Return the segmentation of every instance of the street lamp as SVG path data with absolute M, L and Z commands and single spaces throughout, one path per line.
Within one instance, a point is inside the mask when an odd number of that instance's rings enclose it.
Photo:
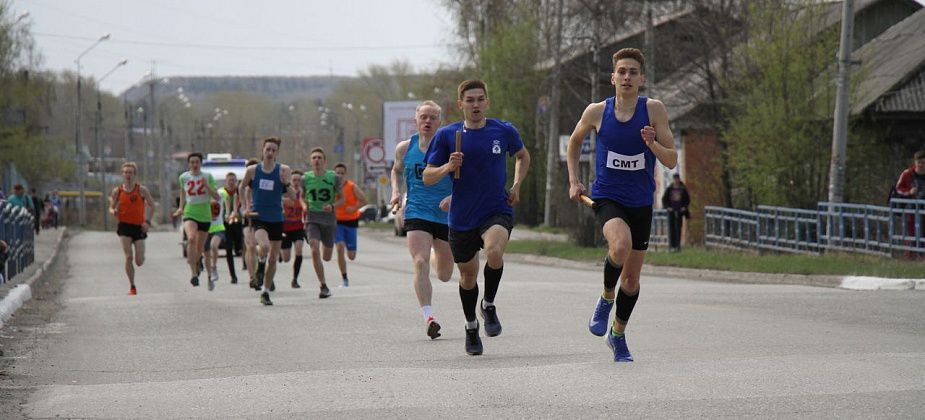
M 80 62 L 81 58 L 103 41 L 110 39 L 111 34 L 106 33 L 98 39 L 78 56 L 75 61 L 77 68 L 77 98 L 75 132 L 75 142 L 78 164 L 77 172 L 77 177 L 80 193 L 78 201 L 79 223 L 83 227 L 86 223 L 85 187 L 84 183 L 85 173 L 83 167 L 83 156 L 81 152 L 81 133 L 80 129 L 81 113 L 81 89 Z
M 105 175 L 103 169 L 103 157 L 100 133 L 102 125 L 101 100 L 99 87 L 105 79 L 120 67 L 126 65 L 129 60 L 123 59 L 97 81 L 96 86 L 97 107 L 95 136 L 96 136 L 97 153 L 98 163 L 97 169 L 101 191 L 101 203 L 105 204 L 104 200 L 106 196 L 106 184 Z M 108 209 L 103 204 L 103 222 L 104 230 L 108 231 Z

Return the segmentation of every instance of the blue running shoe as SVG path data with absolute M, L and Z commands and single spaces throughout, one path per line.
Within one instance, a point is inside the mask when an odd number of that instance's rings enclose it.
M 613 351 L 614 357 L 614 362 L 633 362 L 634 360 L 628 349 L 625 336 L 615 336 L 608 330 L 606 339 L 608 347 Z
M 607 332 L 609 317 L 609 315 L 614 305 L 614 302 L 608 302 L 602 297 L 599 298 L 592 316 L 589 321 L 589 329 L 592 334 L 598 336 L 602 336 Z

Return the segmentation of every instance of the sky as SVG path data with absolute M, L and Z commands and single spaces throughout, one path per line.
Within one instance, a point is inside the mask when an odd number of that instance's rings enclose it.
M 103 90 L 118 93 L 138 82 L 153 68 L 157 77 L 237 75 L 284 75 L 288 76 L 333 75 L 354 76 L 372 64 L 387 65 L 397 60 L 409 61 L 416 70 L 429 70 L 452 60 L 454 39 L 452 18 L 440 0 L 41 0 L 12 0 L 13 17 L 28 11 L 27 22 L 43 58 L 41 68 L 53 70 L 76 70 L 76 58 L 107 32 L 112 38 L 100 43 L 80 59 L 81 75 L 100 79 L 124 59 L 129 60 L 102 81 Z

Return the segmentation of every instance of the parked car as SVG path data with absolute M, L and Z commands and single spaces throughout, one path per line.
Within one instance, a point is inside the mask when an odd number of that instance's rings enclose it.
M 360 221 L 365 222 L 369 222 L 378 220 L 378 216 L 379 210 L 377 206 L 373 204 L 368 204 L 363 206 L 359 209 L 360 213 Z

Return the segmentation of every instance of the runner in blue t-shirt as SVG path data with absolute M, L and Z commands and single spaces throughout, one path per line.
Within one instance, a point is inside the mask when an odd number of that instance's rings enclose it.
M 459 292 L 467 322 L 465 345 L 466 352 L 471 355 L 481 354 L 483 349 L 479 334 L 479 325 L 475 315 L 478 291 L 479 248 L 486 249 L 487 259 L 484 269 L 485 292 L 479 309 L 485 323 L 485 334 L 492 337 L 502 333 L 494 302 L 503 269 L 503 255 L 513 227 L 513 206 L 519 202 L 519 190 L 529 168 L 530 157 L 517 130 L 510 123 L 484 117 L 490 104 L 485 83 L 477 80 L 466 80 L 459 85 L 457 106 L 463 111 L 464 120 L 444 127 L 437 131 L 427 154 L 427 166 L 423 173 L 424 184 L 433 185 L 446 176 L 454 177 L 454 172 L 458 169 L 460 173 L 459 179 L 453 179 L 452 200 L 449 212 L 449 245 L 460 272 Z M 516 158 L 514 179 L 509 191 L 505 187 L 507 178 L 506 165 L 508 155 Z M 456 132 L 461 132 L 461 151 L 456 151 Z
M 282 142 L 277 136 L 264 139 L 262 150 L 262 162 L 246 168 L 244 177 L 239 188 L 240 197 L 245 201 L 244 206 L 255 213 L 250 221 L 258 248 L 258 262 L 255 276 L 258 281 L 262 281 L 263 285 L 260 302 L 266 305 L 272 305 L 269 294 L 273 288 L 273 281 L 280 252 L 284 219 L 282 201 L 283 196 L 291 199 L 295 198 L 294 188 L 291 184 L 292 172 L 289 166 L 278 163 L 276 158 Z
M 655 159 L 671 169 L 677 165 L 677 156 L 665 106 L 661 101 L 638 96 L 639 89 L 645 82 L 643 54 L 637 49 L 623 48 L 613 55 L 614 72 L 611 80 L 616 90 L 616 95 L 601 102 L 590 104 L 584 111 L 569 140 L 567 155 L 570 199 L 578 201 L 587 191 L 577 176 L 581 142 L 593 130 L 597 131 L 596 158 L 596 176 L 591 193 L 594 204 L 593 208 L 608 244 L 608 252 L 604 266 L 604 291 L 598 301 L 589 323 L 591 333 L 598 336 L 607 335 L 607 344 L 612 349 L 615 362 L 629 362 L 634 361 L 627 347 L 624 332 L 638 297 L 641 269 L 649 241 L 655 186 L 654 175 Z M 606 328 L 611 309 L 616 306 L 616 314 L 609 334 Z M 619 279 L 619 291 L 614 293 Z
M 437 103 L 427 100 L 416 107 L 415 120 L 418 133 L 401 142 L 396 146 L 394 163 L 391 174 L 392 190 L 391 204 L 394 209 L 402 205 L 402 184 L 407 194 L 404 206 L 404 227 L 407 233 L 408 248 L 414 264 L 414 289 L 422 311 L 427 335 L 432 339 L 439 337 L 441 326 L 437 321 L 432 306 L 432 288 L 429 275 L 432 248 L 438 280 L 445 282 L 450 280 L 453 270 L 452 254 L 448 242 L 447 208 L 452 190 L 452 180 L 446 176 L 436 184 L 428 186 L 423 184 L 422 175 L 426 164 L 425 155 L 437 130 L 440 126 L 442 109 Z

